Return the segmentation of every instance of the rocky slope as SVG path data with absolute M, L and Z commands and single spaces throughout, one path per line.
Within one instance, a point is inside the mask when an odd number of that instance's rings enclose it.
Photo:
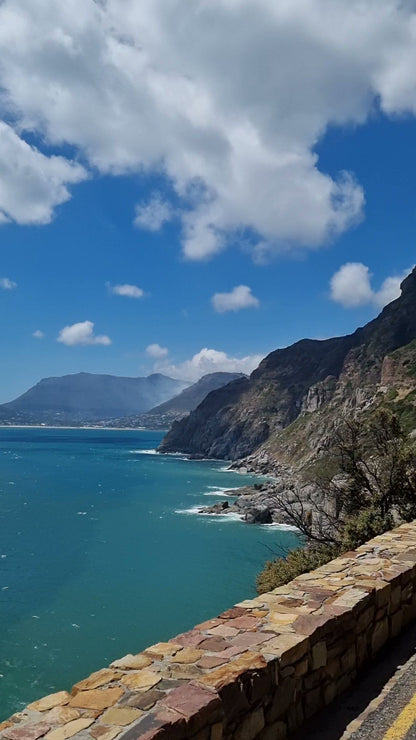
M 33 387 L 13 401 L 0 406 L 0 420 L 6 422 L 11 420 L 23 423 L 76 423 L 106 418 L 113 418 L 146 411 L 158 404 L 175 396 L 189 384 L 160 374 L 154 374 L 147 377 L 132 378 L 84 373 L 43 379 Z
M 238 461 L 245 458 L 240 465 L 248 469 L 269 473 L 284 466 L 303 467 L 318 455 L 336 419 L 346 411 L 361 410 L 382 399 L 407 415 L 407 422 L 411 425 L 413 417 L 413 393 L 416 388 L 416 348 L 412 343 L 416 338 L 416 269 L 402 282 L 402 296 L 386 307 L 376 319 L 350 335 L 322 341 L 304 339 L 288 348 L 271 352 L 249 378 L 238 380 L 219 390 L 211 393 L 187 418 L 175 423 L 161 445 L 161 452 L 181 451 L 193 455 Z

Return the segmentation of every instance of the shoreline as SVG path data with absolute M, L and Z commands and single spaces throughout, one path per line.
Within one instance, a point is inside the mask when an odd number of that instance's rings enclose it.
M 30 424 L 0 424 L 0 429 L 51 429 L 58 430 L 56 429 L 71 430 L 95 430 L 112 431 L 151 432 L 162 432 L 166 433 L 168 429 L 151 429 L 143 427 L 138 428 L 124 427 L 104 427 L 92 425 L 86 426 L 56 425 Z

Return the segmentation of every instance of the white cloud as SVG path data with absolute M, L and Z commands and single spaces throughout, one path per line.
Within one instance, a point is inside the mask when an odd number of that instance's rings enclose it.
M 388 303 L 400 296 L 400 285 L 403 279 L 410 273 L 412 268 L 407 269 L 397 276 L 391 276 L 385 279 L 379 290 L 374 290 L 371 285 L 371 280 L 372 276 L 368 267 L 361 263 L 345 263 L 332 277 L 330 283 L 330 296 L 333 301 L 339 303 L 346 308 L 353 308 L 365 305 L 372 304 L 379 308 L 383 307 Z
M 37 339 L 43 339 L 45 335 L 43 331 L 39 330 L 35 330 L 32 334 L 33 337 Z
M 146 349 L 146 353 L 151 357 L 157 359 L 165 358 L 169 354 L 169 350 L 165 347 L 160 346 L 160 345 L 156 343 L 149 345 Z
M 238 311 L 242 309 L 259 307 L 260 303 L 258 299 L 253 295 L 250 287 L 243 285 L 235 287 L 230 293 L 216 293 L 212 298 L 212 303 L 216 312 L 221 313 L 232 311 Z
M 144 295 L 144 291 L 136 285 L 128 284 L 121 284 L 112 286 L 107 282 L 107 287 L 112 294 L 132 298 L 142 298 Z
M 79 183 L 87 178 L 87 172 L 83 167 L 60 156 L 46 156 L 22 140 L 10 126 L 0 120 L 0 223 L 13 221 L 19 224 L 45 224 L 51 222 L 54 208 L 71 197 L 67 185 Z
M 145 202 L 136 205 L 134 223 L 136 227 L 155 232 L 160 230 L 164 224 L 172 219 L 174 215 L 174 210 L 169 202 L 163 199 L 159 192 L 152 194 L 149 200 Z
M 110 338 L 105 335 L 94 335 L 94 323 L 90 321 L 84 321 L 67 326 L 60 330 L 60 331 L 56 340 L 68 346 L 83 345 L 109 345 L 112 343 Z
M 183 253 L 190 259 L 203 259 L 222 251 L 234 236 L 246 235 L 252 241 L 255 259 L 263 260 L 278 251 L 292 252 L 302 248 L 316 249 L 362 219 L 364 199 L 362 189 L 349 173 L 332 177 L 320 169 L 315 147 L 329 125 L 361 125 L 378 106 L 385 115 L 416 114 L 416 9 L 414 1 L 382 0 L 196 0 L 191 6 L 182 0 L 68 0 L 63 4 L 52 0 L 4 0 L 0 5 L 0 44 L 3 54 L 0 75 L 1 105 L 16 131 L 3 123 L 0 151 L 1 177 L 0 219 L 28 223 L 49 222 L 54 207 L 69 197 L 67 185 L 85 178 L 85 170 L 61 157 L 47 157 L 25 144 L 15 132 L 32 132 L 48 145 L 69 144 L 102 174 L 149 173 L 165 176 L 180 203 L 183 232 Z M 159 204 L 138 205 L 137 224 L 156 229 L 167 219 L 170 208 L 162 199 Z
M 7 290 L 12 290 L 16 288 L 17 287 L 17 283 L 13 281 L 8 278 L 0 278 L 0 289 Z
M 172 377 L 189 380 L 194 382 L 206 374 L 222 371 L 223 372 L 237 372 L 249 374 L 258 366 L 264 355 L 255 354 L 239 358 L 231 356 L 224 352 L 213 349 L 203 348 L 190 359 L 180 363 L 176 364 L 165 362 L 155 363 L 154 371 L 162 372 Z

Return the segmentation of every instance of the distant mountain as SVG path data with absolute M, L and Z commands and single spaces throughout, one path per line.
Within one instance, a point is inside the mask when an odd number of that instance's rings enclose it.
M 135 378 L 83 373 L 58 377 L 45 378 L 16 399 L 0 406 L 0 420 L 27 423 L 78 423 L 106 418 L 115 418 L 144 412 L 180 393 L 189 383 L 158 374 Z
M 210 392 L 222 387 L 235 380 L 245 377 L 242 373 L 215 372 L 204 376 L 194 384 L 183 390 L 180 394 L 150 410 L 148 414 L 166 414 L 170 413 L 181 414 L 185 414 L 190 412 L 196 408 L 206 397 Z
M 194 384 L 183 390 L 180 394 L 142 414 L 119 418 L 115 421 L 106 419 L 102 426 L 108 426 L 113 425 L 132 428 L 142 427 L 153 428 L 167 428 L 174 421 L 182 418 L 198 406 L 206 397 L 209 393 L 222 387 L 235 380 L 246 377 L 240 373 L 215 372 L 204 376 Z
M 379 404 L 388 405 L 398 413 L 409 430 L 416 428 L 416 268 L 403 282 L 401 297 L 387 305 L 377 318 L 350 335 L 321 341 L 305 339 L 287 348 L 274 351 L 266 357 L 248 379 L 240 379 L 212 393 L 187 417 L 174 423 L 171 430 L 164 439 L 160 449 L 164 452 L 182 452 L 207 457 L 238 460 L 252 455 L 250 464 L 260 471 L 264 460 L 269 471 L 273 464 L 300 465 L 320 454 L 338 421 L 344 415 L 373 409 Z

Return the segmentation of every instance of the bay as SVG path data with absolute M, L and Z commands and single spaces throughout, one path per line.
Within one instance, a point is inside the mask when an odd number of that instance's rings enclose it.
M 0 432 L 0 721 L 38 697 L 64 688 L 130 651 L 134 653 L 155 642 L 165 640 L 220 612 L 234 603 L 255 594 L 255 576 L 267 559 L 298 544 L 296 533 L 272 527 L 247 525 L 233 518 L 192 515 L 195 507 L 219 501 L 222 490 L 255 482 L 256 478 L 226 471 L 223 462 L 185 460 L 182 456 L 162 456 L 153 453 L 164 435 L 160 432 L 111 430 L 2 428 Z

